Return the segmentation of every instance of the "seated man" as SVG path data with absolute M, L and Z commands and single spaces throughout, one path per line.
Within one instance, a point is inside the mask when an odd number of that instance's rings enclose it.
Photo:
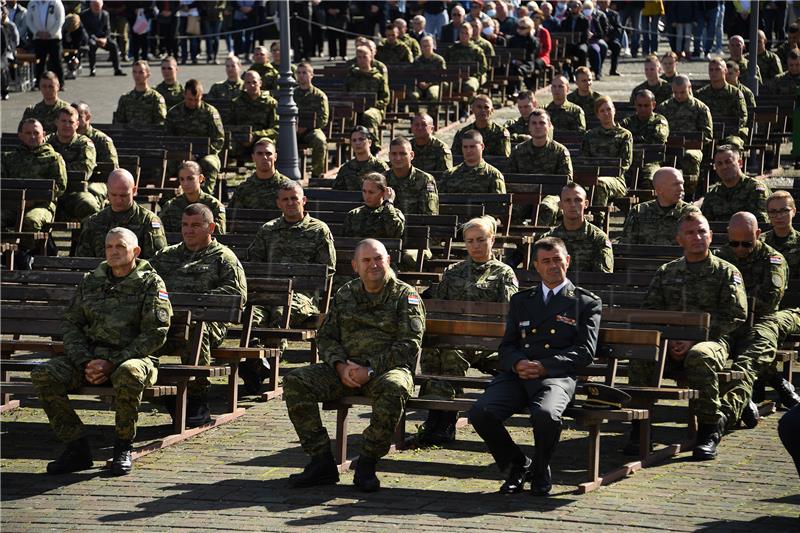
M 580 107 L 584 112 L 585 116 L 593 116 L 595 111 L 595 102 L 602 95 L 592 90 L 593 80 L 593 75 L 590 69 L 586 67 L 578 67 L 575 71 L 576 89 L 567 95 L 567 100 L 572 103 Z
M 90 70 L 89 75 L 93 77 L 96 75 L 96 61 L 97 49 L 100 48 L 109 52 L 109 58 L 112 64 L 115 76 L 124 76 L 127 74 L 120 69 L 120 58 L 119 49 L 116 40 L 111 34 L 110 14 L 103 9 L 103 0 L 91 0 L 89 3 L 89 9 L 85 9 L 80 13 L 80 17 L 82 24 L 89 36 L 89 62 Z
M 228 208 L 261 209 L 271 209 L 276 202 L 278 191 L 283 184 L 290 180 L 278 172 L 276 168 L 277 154 L 275 144 L 271 139 L 264 138 L 257 140 L 253 147 L 252 159 L 255 165 L 255 172 L 250 176 L 235 189 L 233 197 L 228 204 Z
M 470 77 L 462 81 L 462 90 L 469 97 L 476 95 L 481 86 L 486 82 L 489 63 L 484 53 L 479 46 L 472 41 L 473 27 L 469 24 L 461 24 L 458 33 L 458 40 L 443 52 L 443 58 L 450 69 L 457 68 L 459 64 L 470 65 L 473 69 Z M 477 64 L 477 70 L 474 69 Z
M 721 181 L 712 186 L 702 201 L 701 211 L 707 219 L 715 221 L 725 221 L 730 219 L 737 211 L 749 211 L 755 215 L 759 223 L 767 223 L 766 201 L 770 194 L 769 188 L 763 181 L 747 176 L 742 170 L 742 162 L 739 149 L 732 145 L 720 145 L 714 151 L 714 169 Z
M 370 131 L 364 126 L 357 126 L 350 132 L 350 145 L 354 157 L 341 166 L 332 185 L 333 190 L 349 190 L 354 191 L 361 190 L 361 177 L 365 174 L 371 172 L 384 173 L 388 168 L 387 164 L 372 154 L 372 141 Z
M 444 172 L 438 183 L 438 192 L 443 193 L 499 193 L 504 194 L 506 190 L 503 174 L 496 168 L 483 159 L 483 154 L 485 147 L 482 136 L 477 130 L 470 130 L 461 135 L 461 149 L 464 159 L 462 163 Z
M 268 91 L 261 89 L 261 79 L 257 72 L 251 70 L 244 74 L 244 89 L 240 95 L 234 99 L 232 104 L 230 122 L 234 125 L 248 125 L 252 127 L 252 135 L 249 141 L 241 141 L 234 148 L 236 155 L 241 158 L 247 158 L 251 149 L 253 140 L 267 138 L 277 142 L 278 131 L 277 102 Z
M 244 88 L 244 82 L 241 76 L 241 63 L 239 58 L 235 55 L 230 55 L 225 62 L 225 68 L 227 79 L 213 84 L 209 90 L 208 97 L 214 99 L 218 99 L 232 101 L 241 94 Z
M 71 107 L 77 110 L 78 114 L 78 122 L 77 133 L 87 136 L 94 144 L 96 152 L 96 162 L 109 162 L 113 163 L 115 167 L 119 166 L 117 150 L 111 137 L 91 125 L 92 115 L 91 109 L 86 102 L 82 101 L 77 103 L 72 103 Z M 102 197 L 106 196 L 103 192 Z
M 103 257 L 105 245 L 105 236 L 110 229 L 116 227 L 124 227 L 130 230 L 136 235 L 141 257 L 149 259 L 159 250 L 167 246 L 166 238 L 159 218 L 149 210 L 138 205 L 134 200 L 137 190 L 133 176 L 126 169 L 116 169 L 109 174 L 107 186 L 109 206 L 97 213 L 83 220 L 81 226 L 81 231 L 75 253 L 79 257 Z
M 163 279 L 169 292 L 192 293 L 206 295 L 228 294 L 241 296 L 243 307 L 247 297 L 247 285 L 244 271 L 237 257 L 231 250 L 214 239 L 215 226 L 212 211 L 204 204 L 194 203 L 184 208 L 181 228 L 182 242 L 160 250 L 151 260 L 151 264 Z M 211 421 L 207 398 L 209 383 L 208 378 L 198 378 L 189 382 L 186 421 L 187 427 L 196 427 Z M 227 329 L 225 323 L 206 321 L 198 364 L 205 367 L 211 364 L 211 349 L 220 346 L 224 340 Z M 191 355 L 184 352 L 185 346 L 172 346 L 167 342 L 168 351 L 180 350 L 183 364 L 192 364 Z
M 526 481 L 530 481 L 532 495 L 540 496 L 548 495 L 552 487 L 549 463 L 561 433 L 561 416 L 575 393 L 577 377 L 582 369 L 592 362 L 598 341 L 602 301 L 592 293 L 572 284 L 566 275 L 570 260 L 563 242 L 556 238 L 541 239 L 534 244 L 534 266 L 542 279 L 541 284 L 512 296 L 504 335 L 499 348 L 501 371 L 470 410 L 469 418 L 476 431 L 486 443 L 498 467 L 503 471 L 510 467 L 510 472 L 499 492 L 507 494 L 522 492 Z M 504 421 L 525 408 L 529 410 L 536 445 L 534 459 L 528 458 L 515 443 L 503 425 Z
M 684 181 L 681 171 L 672 167 L 662 167 L 653 175 L 653 186 L 656 198 L 647 202 L 640 203 L 632 207 L 625 222 L 623 233 L 617 242 L 627 244 L 674 245 L 679 220 L 686 214 L 690 212 L 699 213 L 699 209 L 692 204 L 682 200 L 684 191 Z
M 786 71 L 779 75 L 765 87 L 765 93 L 790 96 L 796 95 L 797 90 L 800 85 L 800 51 L 796 48 L 788 52 L 787 59 L 788 66 Z
M 41 77 L 39 81 L 39 89 L 43 100 L 36 104 L 27 107 L 23 113 L 22 119 L 33 118 L 39 120 L 47 135 L 56 131 L 56 122 L 60 110 L 69 107 L 69 103 L 59 98 L 58 95 L 60 88 L 60 84 L 58 76 L 54 72 L 47 71 Z
M 412 150 L 414 154 L 414 163 L 417 168 L 426 172 L 445 171 L 452 167 L 452 153 L 445 143 L 433 135 L 434 127 L 433 117 L 424 112 L 419 112 L 413 118 L 411 124 L 411 132 L 414 137 L 410 140 Z
M 116 110 L 113 115 L 113 124 L 129 124 L 138 126 L 163 125 L 166 115 L 167 109 L 165 100 L 162 94 L 149 86 L 149 80 L 152 75 L 147 61 L 141 60 L 135 62 L 132 67 L 133 78 L 135 85 L 133 90 L 120 96 Z
M 656 100 L 652 92 L 647 89 L 643 89 L 634 96 L 636 113 L 620 121 L 620 126 L 632 133 L 634 145 L 639 144 L 665 144 L 669 136 L 669 125 L 665 117 L 655 112 Z M 637 188 L 642 189 L 652 189 L 652 176 L 661 166 L 661 161 L 656 161 L 645 163 L 642 158 L 634 153 L 632 166 L 629 170 L 629 175 L 638 166 L 639 170 Z M 635 176 L 631 176 L 631 185 Z
M 467 131 L 474 130 L 482 135 L 485 145 L 485 154 L 509 157 L 511 152 L 510 135 L 506 128 L 491 121 L 491 117 L 494 112 L 492 100 L 486 95 L 481 94 L 475 97 L 470 108 L 475 118 L 474 122 L 466 125 L 457 132 L 453 140 L 451 148 L 453 155 L 463 155 L 461 151 L 462 137 Z
M 137 259 L 140 251 L 135 233 L 116 226 L 105 235 L 104 251 L 106 259 L 92 272 L 85 275 L 64 317 L 64 356 L 54 357 L 31 371 L 31 378 L 57 438 L 66 444 L 66 449 L 59 458 L 46 466 L 48 474 L 63 474 L 91 468 L 93 464 L 90 446 L 84 434 L 84 426 L 69 403 L 68 393 L 83 386 L 112 383 L 115 393 L 116 433 L 111 471 L 114 476 L 129 474 L 132 468 L 131 451 L 136 432 L 139 407 L 144 389 L 155 384 L 158 372 L 156 353 L 165 342 L 170 325 L 172 310 L 164 282 L 146 260 Z
M 178 169 L 179 182 L 182 193 L 166 202 L 159 213 L 165 233 L 176 233 L 182 231 L 182 220 L 185 210 L 189 205 L 198 203 L 206 206 L 212 213 L 214 225 L 214 233 L 224 235 L 226 223 L 226 208 L 217 198 L 203 191 L 201 187 L 205 178 L 198 163 L 194 161 L 184 161 Z
M 256 72 L 261 78 L 261 87 L 267 91 L 273 91 L 277 86 L 277 81 L 280 75 L 278 69 L 270 61 L 271 55 L 265 46 L 256 46 L 253 51 L 253 61 L 251 67 L 247 70 Z
M 748 109 L 756 107 L 755 97 L 752 91 L 744 84 L 740 82 L 740 70 L 738 64 L 732 61 L 726 62 L 727 71 L 725 77 L 727 82 L 734 87 L 740 90 L 745 99 Z
M 657 104 L 672 97 L 671 83 L 661 77 L 662 69 L 661 63 L 656 54 L 651 54 L 645 58 L 644 65 L 645 81 L 636 86 L 631 92 L 630 101 L 634 104 L 638 93 L 643 90 L 648 90 L 652 93 Z
M 178 69 L 177 62 L 174 57 L 168 56 L 161 59 L 161 70 L 163 81 L 156 86 L 155 90 L 162 95 L 165 101 L 167 112 L 173 107 L 183 101 L 184 95 L 184 87 L 177 79 L 177 73 Z
M 726 63 L 721 58 L 712 58 L 708 64 L 709 84 L 699 89 L 696 93 L 696 98 L 706 104 L 715 120 L 721 120 L 729 117 L 736 119 L 736 128 L 727 125 L 727 120 L 725 126 L 725 137 L 722 142 L 728 144 L 734 144 L 742 149 L 748 136 L 748 113 L 746 103 L 742 92 L 728 83 L 726 79 L 727 69 Z
M 517 97 L 517 108 L 520 115 L 518 118 L 509 120 L 504 127 L 509 131 L 511 144 L 515 145 L 530 139 L 529 130 L 528 119 L 531 113 L 538 105 L 535 96 L 531 91 L 526 90 L 520 92 Z
M 372 492 L 379 489 L 381 483 L 375 474 L 377 461 L 389 451 L 391 440 L 404 409 L 404 404 L 414 390 L 413 376 L 425 327 L 425 310 L 421 299 L 414 288 L 396 278 L 390 266 L 390 258 L 382 243 L 369 238 L 357 246 L 352 264 L 359 277 L 347 283 L 337 292 L 317 336 L 320 357 L 325 362 L 296 369 L 284 378 L 284 394 L 288 412 L 304 450 L 312 459 L 301 473 L 290 475 L 289 482 L 294 488 L 337 483 L 339 478 L 328 435 L 320 420 L 318 402 L 361 394 L 373 399 L 373 412 L 369 427 L 364 431 L 362 450 L 355 472 L 354 483 L 361 491 Z
M 570 258 L 569 270 L 575 272 L 613 272 L 614 264 L 612 245 L 608 237 L 601 229 L 585 220 L 585 212 L 589 205 L 587 194 L 583 187 L 575 182 L 570 182 L 561 189 L 559 206 L 563 214 L 562 223 L 548 232 L 543 237 L 553 237 L 563 240 Z
M 586 132 L 586 115 L 581 107 L 567 100 L 567 93 L 570 87 L 569 82 L 565 76 L 561 75 L 556 75 L 553 79 L 550 86 L 552 98 L 552 102 L 545 107 L 545 109 L 550 117 L 554 130 L 560 131 L 569 131 Z
M 446 69 L 446 63 L 443 57 L 435 52 L 435 47 L 434 36 L 427 35 L 420 40 L 421 51 L 421 55 L 415 59 L 413 64 L 416 68 L 429 70 L 433 72 L 444 72 Z M 410 98 L 418 100 L 427 100 L 438 101 L 440 97 L 441 84 L 418 80 L 416 86 L 415 90 L 411 92 Z
M 376 95 L 375 106 L 367 109 L 359 115 L 359 123 L 368 129 L 375 149 L 379 151 L 381 147 L 381 135 L 380 128 L 383 121 L 390 98 L 387 75 L 382 73 L 375 65 L 373 61 L 373 51 L 367 46 L 359 46 L 356 50 L 356 65 L 349 70 L 344 81 L 344 89 L 349 92 L 370 92 Z
M 410 64 L 413 60 L 413 55 L 411 49 L 403 42 L 399 40 L 399 29 L 392 23 L 386 25 L 385 33 L 385 39 L 380 42 L 377 46 L 377 52 L 375 58 L 387 64 Z
M 314 74 L 313 66 L 308 62 L 302 62 L 297 69 L 297 78 L 298 86 L 294 91 L 294 97 L 299 113 L 314 114 L 315 118 L 314 123 L 310 125 L 297 125 L 298 142 L 307 145 L 311 148 L 311 159 L 312 171 L 311 176 L 315 178 L 322 178 L 328 168 L 328 148 L 327 139 L 324 131 L 329 121 L 329 107 L 327 95 L 320 89 L 312 85 Z

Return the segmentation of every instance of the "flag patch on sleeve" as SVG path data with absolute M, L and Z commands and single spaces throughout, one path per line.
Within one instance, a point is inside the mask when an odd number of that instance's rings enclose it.
M 770 257 L 770 263 L 773 264 L 781 264 L 783 259 L 781 256 L 773 255 L 771 256 Z
M 161 228 L 161 224 L 159 220 L 153 220 L 151 223 L 153 229 L 157 229 Z
M 733 275 L 733 279 L 736 284 L 742 284 L 743 282 L 741 275 L 738 273 L 734 273 Z
M 419 305 L 420 303 L 420 297 L 416 295 L 413 294 L 408 296 L 408 303 L 411 305 Z
M 158 294 L 158 298 L 164 300 L 169 300 L 169 297 L 167 292 L 165 291 L 159 291 Z

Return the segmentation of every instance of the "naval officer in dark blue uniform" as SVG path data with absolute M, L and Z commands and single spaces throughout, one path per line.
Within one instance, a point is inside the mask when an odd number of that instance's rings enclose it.
M 534 244 L 534 266 L 542 280 L 541 284 L 512 296 L 504 336 L 499 348 L 502 373 L 495 378 L 470 411 L 469 418 L 475 429 L 486 443 L 499 468 L 504 471 L 510 467 L 510 473 L 499 492 L 511 494 L 524 490 L 524 483 L 530 480 L 532 495 L 546 496 L 552 488 L 549 463 L 561 432 L 561 416 L 575 392 L 577 374 L 592 361 L 597 345 L 601 315 L 601 301 L 596 295 L 572 284 L 566 274 L 570 259 L 563 241 L 557 238 L 542 238 Z M 504 420 L 528 407 L 535 440 L 534 458 L 528 458 L 515 443 L 503 425 Z

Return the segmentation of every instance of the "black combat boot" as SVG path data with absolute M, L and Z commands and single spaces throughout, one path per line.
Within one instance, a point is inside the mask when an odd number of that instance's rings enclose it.
M 93 464 L 90 446 L 86 438 L 82 438 L 69 442 L 59 458 L 47 464 L 47 473 L 53 475 L 63 474 L 75 472 L 92 468 Z
M 354 485 L 363 492 L 376 492 L 380 487 L 380 482 L 376 475 L 376 465 L 378 460 L 374 458 L 366 456 L 362 454 L 359 458 L 357 462 L 355 473 L 353 481 Z
M 724 433 L 724 429 L 727 423 L 727 417 L 721 414 L 721 418 L 717 423 L 711 424 L 699 424 L 697 436 L 697 443 L 693 451 L 692 458 L 697 461 L 701 461 L 714 459 L 717 454 L 717 448 Z
M 800 397 L 795 391 L 793 384 L 784 379 L 780 374 L 776 374 L 770 380 L 770 384 L 775 390 L 778 393 L 780 402 L 786 409 L 790 409 L 800 403 Z
M 506 480 L 501 486 L 499 490 L 500 494 L 513 494 L 521 492 L 524 490 L 524 484 L 532 480 L 532 474 L 533 462 L 529 457 L 525 456 L 523 465 L 513 464 L 511 465 L 509 474 Z
M 322 454 L 312 457 L 311 460 L 301 473 L 293 474 L 289 476 L 289 486 L 295 488 L 309 487 L 319 485 L 325 485 L 336 484 L 339 480 L 339 474 L 337 466 L 330 449 Z
M 207 424 L 212 420 L 209 406 L 205 398 L 189 398 L 187 402 L 186 423 L 186 428 L 195 428 Z
M 757 378 L 753 385 L 752 394 L 752 400 L 757 404 L 759 404 L 765 400 L 765 389 L 766 383 L 763 379 Z
M 132 470 L 132 441 L 117 439 L 114 444 L 113 457 L 111 467 L 111 474 L 117 476 L 128 475 Z
M 438 426 L 440 418 L 443 412 L 438 410 L 429 410 L 426 420 L 419 428 L 417 434 L 410 436 L 406 442 L 407 447 L 417 446 L 424 447 L 431 445 L 428 440 L 429 436 L 435 431 Z
M 268 376 L 270 367 L 268 360 L 260 359 L 249 359 L 242 363 L 239 368 L 240 376 L 243 380 L 245 392 L 249 395 L 256 395 L 260 393 L 263 383 Z M 260 343 L 256 340 L 255 343 L 251 341 L 251 345 L 255 346 Z
M 746 428 L 751 429 L 755 428 L 758 424 L 760 419 L 760 414 L 758 410 L 758 406 L 751 400 L 745 405 L 741 415 L 740 419 Z
M 430 431 L 426 432 L 425 440 L 425 444 L 431 446 L 440 446 L 452 442 L 455 438 L 455 427 L 458 417 L 458 412 L 454 411 L 441 411 L 437 425 Z

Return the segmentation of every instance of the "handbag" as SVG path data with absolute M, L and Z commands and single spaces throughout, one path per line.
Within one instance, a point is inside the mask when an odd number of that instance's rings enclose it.
M 186 26 L 186 35 L 201 35 L 200 16 L 196 15 L 189 15 Z
M 132 27 L 132 30 L 135 34 L 140 35 L 148 33 L 150 30 L 150 23 L 145 16 L 143 10 L 140 11 Z

